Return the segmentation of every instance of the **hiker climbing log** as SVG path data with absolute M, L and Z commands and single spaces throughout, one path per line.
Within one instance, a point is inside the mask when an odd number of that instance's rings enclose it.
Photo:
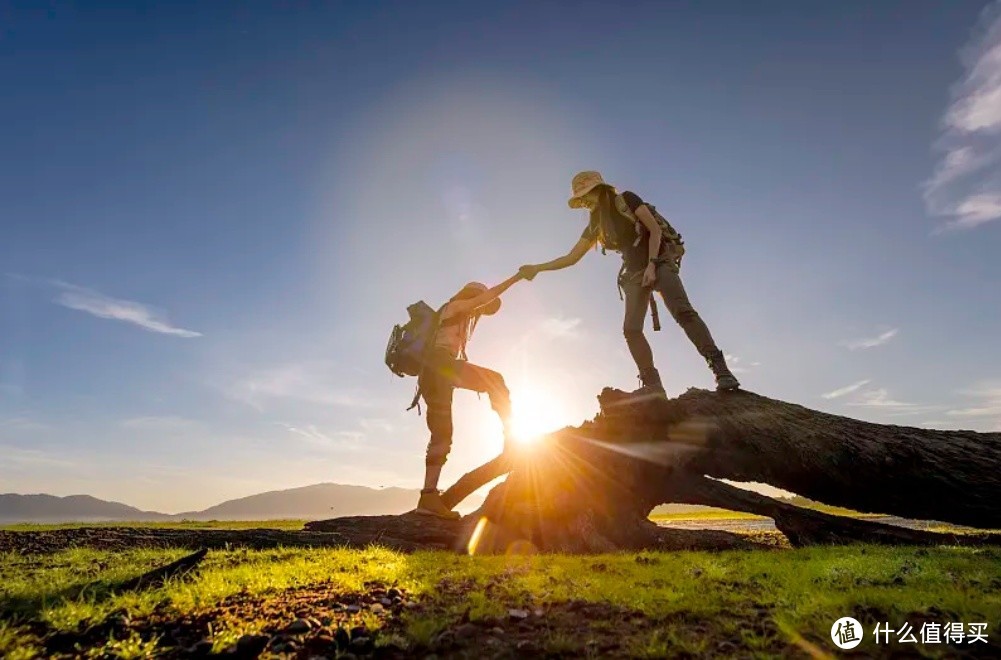
M 652 350 L 643 332 L 648 307 L 653 301 L 652 292 L 659 293 L 672 316 L 685 332 L 691 342 L 707 362 L 715 377 L 718 390 L 738 389 L 739 383 L 727 366 L 723 352 L 718 348 L 706 324 L 690 302 L 680 277 L 680 267 L 685 248 L 681 236 L 656 209 L 631 191 L 618 192 L 595 171 L 582 171 L 573 177 L 569 207 L 587 209 L 590 214 L 589 223 L 569 253 L 546 263 L 522 266 L 519 272 L 530 281 L 540 272 L 560 270 L 578 263 L 589 250 L 600 244 L 602 249 L 620 252 L 623 260 L 618 282 L 626 300 L 623 331 L 627 345 L 638 369 L 642 386 L 634 394 L 664 396 L 664 390 L 659 372 L 655 367 Z
M 685 247 L 681 236 L 656 209 L 630 190 L 620 194 L 596 172 L 586 170 L 573 177 L 570 207 L 588 209 L 590 221 L 569 254 L 547 263 L 521 266 L 517 274 L 493 288 L 471 281 L 436 311 L 423 302 L 410 306 L 411 321 L 394 329 L 385 360 L 394 373 L 419 377 L 413 406 L 427 402 L 428 445 L 424 487 L 415 513 L 456 520 L 455 506 L 477 489 L 505 473 L 508 479 L 493 488 L 475 517 L 482 521 L 474 534 L 469 523 L 456 528 L 457 545 L 469 541 L 484 551 L 504 551 L 520 543 L 539 550 L 592 551 L 661 546 L 676 543 L 648 521 L 653 506 L 672 502 L 707 505 L 771 516 L 794 544 L 867 540 L 879 542 L 938 542 L 938 536 L 804 510 L 718 481 L 711 477 L 767 483 L 833 505 L 977 525 L 1001 525 L 996 513 L 997 484 L 993 477 L 1001 468 L 996 438 L 987 434 L 935 436 L 952 458 L 951 474 L 969 474 L 959 491 L 925 459 L 929 433 L 838 418 L 738 390 L 739 386 L 707 326 L 689 301 L 679 274 Z M 625 301 L 624 335 L 643 384 L 634 392 L 606 389 L 599 398 L 601 413 L 593 422 L 553 434 L 534 452 L 516 451 L 511 441 L 511 397 L 500 373 L 467 362 L 465 349 L 480 317 L 498 312 L 501 295 L 520 279 L 533 280 L 539 272 L 569 268 L 597 245 L 623 254 L 619 282 Z M 452 442 L 452 394 L 457 387 L 487 393 L 505 429 L 503 453 L 465 475 L 443 493 L 438 492 L 438 479 Z M 716 379 L 717 393 L 691 392 L 675 400 L 667 398 L 643 329 L 649 306 L 657 317 L 652 294 L 659 292 L 669 311 L 707 362 Z M 855 463 L 855 452 L 873 484 L 883 479 L 896 484 L 894 492 L 853 483 L 851 475 L 832 479 L 830 472 Z M 957 516 L 939 506 L 963 493 L 975 504 Z M 962 455 L 963 447 L 986 451 L 987 463 Z M 398 522 L 405 537 L 409 522 Z M 923 469 L 907 469 L 916 460 Z
M 427 426 L 431 434 L 426 453 L 425 479 L 416 513 L 457 519 L 459 514 L 450 510 L 469 494 L 510 469 L 511 439 L 511 399 L 506 383 L 500 373 L 469 362 L 466 353 L 467 345 L 481 317 L 495 315 L 501 307 L 500 296 L 522 277 L 516 274 L 491 289 L 478 282 L 469 282 L 436 311 L 422 302 L 410 306 L 411 320 L 405 325 L 394 328 L 386 354 L 386 364 L 399 375 L 418 376 L 418 383 L 412 407 L 420 405 L 420 397 L 427 403 Z M 452 445 L 453 433 L 452 405 L 453 393 L 456 388 L 486 393 L 504 428 L 504 449 L 500 455 L 460 479 L 443 498 L 438 489 L 440 475 Z

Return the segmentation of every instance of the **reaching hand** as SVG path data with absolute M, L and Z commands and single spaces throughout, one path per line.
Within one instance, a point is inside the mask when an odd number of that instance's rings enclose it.
M 533 265 L 524 265 L 519 268 L 518 274 L 523 278 L 528 281 L 532 281 L 539 271 L 537 267 Z

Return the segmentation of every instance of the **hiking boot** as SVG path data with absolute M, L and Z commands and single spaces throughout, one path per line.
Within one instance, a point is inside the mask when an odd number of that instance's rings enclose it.
M 666 398 L 666 393 L 657 369 L 653 368 L 642 372 L 638 375 L 642 386 L 631 393 L 631 396 L 644 398 L 645 397 L 657 397 Z
M 417 507 L 413 512 L 423 515 L 435 516 L 440 518 L 456 520 L 460 518 L 460 514 L 449 509 L 442 500 L 441 493 L 437 490 L 422 490 Z
M 705 357 L 709 367 L 714 374 L 718 391 L 725 391 L 734 390 L 740 387 L 740 383 L 729 369 L 726 363 L 724 355 L 722 351 L 718 349 L 709 353 Z

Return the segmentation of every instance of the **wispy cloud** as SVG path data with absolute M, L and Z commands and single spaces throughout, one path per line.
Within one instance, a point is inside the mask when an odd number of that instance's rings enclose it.
M 581 323 L 581 318 L 550 317 L 544 320 L 541 326 L 542 332 L 550 337 L 561 338 L 575 337 L 578 333 L 578 328 Z
M 998 167 L 1001 157 L 1001 3 L 995 3 L 983 12 L 976 37 L 965 46 L 961 54 L 965 69 L 963 76 L 953 88 L 951 102 L 942 120 L 942 133 L 936 145 L 937 150 L 943 153 L 931 177 L 924 184 L 924 202 L 929 213 L 947 219 L 939 230 L 969 229 L 1001 219 L 1001 172 Z
M 55 455 L 51 453 L 37 449 L 29 449 L 21 447 L 8 445 L 0 445 L 0 454 L 4 455 L 5 463 L 4 467 L 10 467 L 16 470 L 20 468 L 35 469 L 43 469 L 57 467 L 68 467 L 79 466 L 78 462 L 70 458 Z
M 962 393 L 971 400 L 971 406 L 951 409 L 946 412 L 948 416 L 959 418 L 996 418 L 1001 422 L 1001 385 L 993 385 L 985 384 Z
M 318 405 L 360 408 L 373 406 L 371 399 L 351 391 L 347 391 L 340 385 L 334 381 L 332 366 L 319 364 L 289 364 L 256 371 L 230 384 L 225 388 L 225 392 L 230 398 L 260 409 L 268 402 L 278 400 L 299 401 Z
M 724 357 L 730 369 L 734 373 L 747 373 L 752 369 L 761 366 L 760 361 L 748 361 L 741 357 L 733 354 L 725 353 Z
M 337 449 L 338 451 L 359 449 L 363 447 L 364 433 L 357 431 L 338 431 L 330 433 L 321 431 L 317 426 L 311 424 L 305 425 L 294 425 L 282 424 L 289 432 L 305 439 L 311 445 L 325 449 Z
M 852 393 L 855 392 L 871 382 L 871 379 L 865 379 L 835 390 L 822 394 L 822 398 L 827 399 L 832 399 L 839 398 Z
M 398 429 L 397 425 L 385 419 L 377 418 L 364 418 L 359 421 L 359 424 L 364 431 L 375 431 L 385 433 L 393 433 Z
M 934 406 L 902 401 L 894 399 L 890 396 L 888 390 L 884 388 L 878 388 L 861 392 L 855 400 L 846 405 L 876 409 L 888 413 L 901 415 L 940 410 L 941 406 Z
M 68 308 L 85 312 L 100 318 L 125 322 L 152 332 L 185 338 L 202 337 L 201 333 L 171 325 L 161 311 L 139 302 L 113 298 L 95 290 L 55 280 L 52 284 L 61 291 L 53 302 Z
M 887 343 L 899 333 L 899 328 L 892 328 L 874 337 L 863 338 L 842 342 L 842 344 L 851 350 L 868 349 L 883 345 Z

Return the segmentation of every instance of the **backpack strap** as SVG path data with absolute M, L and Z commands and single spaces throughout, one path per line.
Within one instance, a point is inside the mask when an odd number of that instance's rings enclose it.
M 422 413 L 420 405 L 420 400 L 423 393 L 420 385 L 420 381 L 418 378 L 418 383 L 415 387 L 415 392 L 414 396 L 410 405 L 406 410 L 408 412 L 416 407 L 418 410 L 418 414 L 420 417 Z

